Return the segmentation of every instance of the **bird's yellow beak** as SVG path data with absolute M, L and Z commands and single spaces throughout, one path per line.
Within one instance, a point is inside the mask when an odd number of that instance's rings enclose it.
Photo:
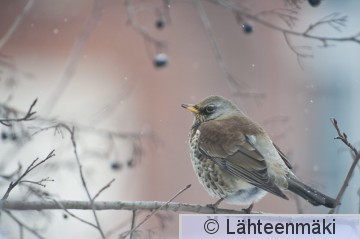
M 191 105 L 185 104 L 181 104 L 182 107 L 194 113 L 199 113 L 199 110 L 193 106 Z

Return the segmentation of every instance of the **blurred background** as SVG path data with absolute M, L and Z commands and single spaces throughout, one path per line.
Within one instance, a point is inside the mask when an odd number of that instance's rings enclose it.
M 237 6 L 249 15 L 237 15 L 221 6 L 207 1 L 181 1 L 47 0 L 1 0 L 0 5 L 0 117 L 13 116 L 6 107 L 26 112 L 36 97 L 37 121 L 15 123 L 11 128 L 0 124 L 0 175 L 7 175 L 15 171 L 20 163 L 25 168 L 38 156 L 41 160 L 54 148 L 57 156 L 29 174 L 28 178 L 34 180 L 49 177 L 55 180 L 37 188 L 56 200 L 88 200 L 82 186 L 69 135 L 66 131 L 58 133 L 53 129 L 38 131 L 60 122 L 75 126 L 78 151 L 90 192 L 93 195 L 113 178 L 117 180 L 97 199 L 105 201 L 166 201 L 188 184 L 193 185 L 174 201 L 203 205 L 216 202 L 205 191 L 197 180 L 189 158 L 188 135 L 194 117 L 179 106 L 183 103 L 195 103 L 210 95 L 221 95 L 232 100 L 253 119 L 262 125 L 274 141 L 290 159 L 298 176 L 306 183 L 332 197 L 337 195 L 352 162 L 351 155 L 341 142 L 334 139 L 336 132 L 329 119 L 335 117 L 354 145 L 359 148 L 359 135 L 360 43 L 341 41 L 324 42 L 289 34 L 284 38 L 284 32 L 262 25 L 250 16 L 255 16 L 282 28 L 302 33 L 311 25 L 322 19 L 347 19 L 322 24 L 310 32 L 314 35 L 340 38 L 354 35 L 360 31 L 358 24 L 360 3 L 354 0 L 338 1 L 321 1 L 319 6 L 312 6 L 313 1 L 234 1 Z M 50 212 L 12 212 L 15 216 L 40 232 L 46 238 L 101 238 L 96 230 L 58 210 Z M 313 206 L 289 193 L 289 202 L 270 194 L 254 206 L 254 210 L 271 213 L 328 213 L 326 208 Z M 178 238 L 178 212 L 161 212 L 143 225 L 138 236 L 145 238 Z M 107 238 L 118 238 L 119 234 L 130 229 L 132 214 L 126 211 L 102 211 L 97 214 Z M 356 169 L 343 200 L 338 213 L 359 213 L 359 170 Z M 16 222 L 2 212 L 0 219 L 4 238 L 19 238 L 21 233 Z M 37 196 L 27 187 L 19 187 L 10 194 L 9 200 L 45 200 L 44 194 Z M 92 212 L 73 211 L 77 215 L 92 221 Z M 0 182 L 1 191 L 5 193 L 10 182 L 2 178 Z M 135 221 L 140 222 L 149 212 L 139 212 Z M 24 229 L 24 238 L 38 238 Z M 237 209 L 244 207 L 224 204 L 219 207 Z

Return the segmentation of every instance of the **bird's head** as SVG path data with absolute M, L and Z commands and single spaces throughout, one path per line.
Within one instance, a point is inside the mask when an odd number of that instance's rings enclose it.
M 241 112 L 231 101 L 220 96 L 209 96 L 198 103 L 198 104 L 194 105 L 182 104 L 181 106 L 186 109 L 194 113 L 195 117 L 195 123 L 200 123 L 212 120 L 226 119 L 232 116 L 242 114 Z

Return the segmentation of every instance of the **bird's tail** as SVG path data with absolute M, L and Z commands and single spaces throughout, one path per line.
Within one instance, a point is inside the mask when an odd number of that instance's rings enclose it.
M 335 201 L 334 199 L 321 193 L 318 191 L 306 185 L 293 176 L 288 175 L 288 190 L 289 190 L 300 196 L 312 204 L 312 205 L 317 206 L 322 205 L 329 208 L 333 208 L 336 206 Z

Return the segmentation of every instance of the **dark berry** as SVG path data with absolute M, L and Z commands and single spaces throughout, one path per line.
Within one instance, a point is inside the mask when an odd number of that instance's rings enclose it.
M 8 138 L 8 134 L 4 132 L 1 133 L 1 137 L 4 141 L 5 140 Z
M 248 34 L 251 33 L 252 33 L 253 29 L 252 25 L 249 24 L 249 23 L 245 23 L 242 25 L 243 31 L 243 32 Z
M 11 134 L 11 139 L 14 141 L 18 140 L 17 139 L 17 135 L 14 133 Z
M 118 170 L 122 168 L 122 164 L 121 163 L 117 161 L 113 161 L 111 164 L 111 168 L 114 170 Z
M 166 66 L 168 62 L 168 58 L 166 54 L 162 53 L 157 54 L 154 58 L 154 63 L 155 67 L 160 68 Z
M 163 29 L 165 26 L 165 20 L 164 19 L 160 17 L 160 18 L 157 19 L 155 23 L 156 28 L 161 29 Z
M 309 4 L 313 7 L 316 7 L 320 5 L 321 1 L 322 0 L 308 0 Z
M 64 219 L 67 219 L 68 217 L 68 215 L 64 213 L 63 216 Z
M 133 159 L 129 159 L 127 162 L 127 166 L 130 168 L 134 167 L 135 163 Z

